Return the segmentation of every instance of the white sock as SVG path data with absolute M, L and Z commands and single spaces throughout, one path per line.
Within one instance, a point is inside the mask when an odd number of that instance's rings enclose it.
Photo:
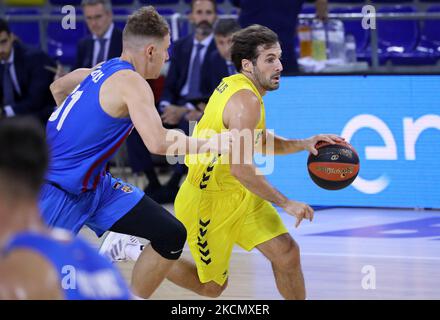
M 142 249 L 143 245 L 127 245 L 125 249 L 125 254 L 126 252 L 127 257 L 133 261 L 137 261 L 137 260 L 142 252 L 141 247 Z

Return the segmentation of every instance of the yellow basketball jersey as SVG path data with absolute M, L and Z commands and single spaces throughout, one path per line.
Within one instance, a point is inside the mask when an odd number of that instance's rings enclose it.
M 193 137 L 202 138 L 209 138 L 215 134 L 227 130 L 224 125 L 223 120 L 223 112 L 226 105 L 232 95 L 241 90 L 250 90 L 258 97 L 261 106 L 260 119 L 254 134 L 258 139 L 265 128 L 265 110 L 262 98 L 260 94 L 250 79 L 240 73 L 224 78 L 211 96 L 200 121 L 194 128 Z M 229 155 L 223 155 L 203 154 L 201 155 L 186 155 L 185 162 L 189 169 L 187 179 L 188 182 L 202 190 L 213 191 L 218 191 L 229 190 L 241 187 L 241 183 L 230 174 Z M 254 139 L 253 143 L 257 142 Z

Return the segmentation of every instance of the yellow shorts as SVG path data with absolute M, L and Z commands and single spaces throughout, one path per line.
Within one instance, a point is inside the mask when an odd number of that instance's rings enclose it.
M 214 281 L 220 285 L 224 284 L 228 276 L 229 263 L 234 243 L 248 251 L 252 250 L 255 246 L 288 232 L 275 208 L 271 204 L 244 188 L 218 192 L 202 190 L 185 181 L 181 187 L 175 201 L 175 209 L 176 217 L 185 225 L 188 235 L 188 244 L 197 267 L 199 279 L 203 283 Z

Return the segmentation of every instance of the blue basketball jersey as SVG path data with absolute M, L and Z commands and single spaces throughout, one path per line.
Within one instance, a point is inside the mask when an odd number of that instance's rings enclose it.
M 17 234 L 8 242 L 2 253 L 3 257 L 15 249 L 28 249 L 37 253 L 46 259 L 55 269 L 59 276 L 60 286 L 64 293 L 64 298 L 70 300 L 99 300 L 103 299 L 110 300 L 125 300 L 133 298 L 130 291 L 119 272 L 115 268 L 107 259 L 101 256 L 84 241 L 77 237 L 73 238 L 68 232 L 60 229 L 54 229 L 51 235 L 45 234 L 29 232 L 25 232 Z
M 116 72 L 125 69 L 135 70 L 131 64 L 118 58 L 114 58 L 103 64 L 85 78 L 53 113 L 47 122 L 46 134 L 51 156 L 46 180 L 55 183 L 68 192 L 75 194 L 95 189 L 100 179 L 105 172 L 107 163 L 116 152 L 133 129 L 131 118 L 115 118 L 105 113 L 100 104 L 99 97 L 100 88 L 106 79 Z

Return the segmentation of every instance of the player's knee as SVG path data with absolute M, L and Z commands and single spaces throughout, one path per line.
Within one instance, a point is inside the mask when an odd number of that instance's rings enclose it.
M 292 237 L 288 236 L 281 242 L 278 249 L 278 253 L 276 257 L 273 262 L 277 268 L 284 270 L 290 270 L 295 269 L 300 267 L 300 249 L 298 245 Z
M 222 285 L 217 284 L 213 281 L 207 283 L 201 284 L 202 288 L 200 293 L 204 296 L 212 298 L 218 298 L 223 292 L 226 289 L 227 285 L 227 281 Z
M 174 218 L 173 222 L 168 225 L 166 232 L 164 232 L 160 238 L 152 239 L 151 242 L 153 249 L 163 257 L 170 260 L 177 260 L 181 256 L 184 245 L 186 241 L 187 235 L 186 229 L 182 223 L 178 220 Z

